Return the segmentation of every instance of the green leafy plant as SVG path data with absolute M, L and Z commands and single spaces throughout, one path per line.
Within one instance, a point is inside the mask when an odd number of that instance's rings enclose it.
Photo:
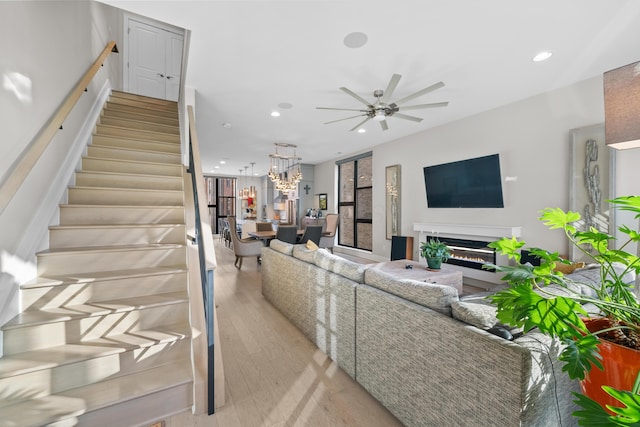
M 640 273 L 640 261 L 638 257 L 624 250 L 631 242 L 640 242 L 640 234 L 627 226 L 619 226 L 619 231 L 626 236 L 626 241 L 617 249 L 609 249 L 609 243 L 615 237 L 593 228 L 587 231 L 578 231 L 574 223 L 581 219 L 578 213 L 555 208 L 544 209 L 540 218 L 549 229 L 561 229 L 571 243 L 600 266 L 600 282 L 596 284 L 581 284 L 590 287 L 594 296 L 585 295 L 576 290 L 576 284 L 554 268 L 560 263 L 569 264 L 556 253 L 537 248 L 530 249 L 531 253 L 540 259 L 540 265 L 520 264 L 520 251 L 526 243 L 515 238 L 505 238 L 489 244 L 499 253 L 516 261 L 514 265 L 500 266 L 489 264 L 485 266 L 505 274 L 504 279 L 510 286 L 490 297 L 497 307 L 497 318 L 504 323 L 524 328 L 525 332 L 537 327 L 541 332 L 560 340 L 565 346 L 559 357 L 564 364 L 563 369 L 572 379 L 583 379 L 592 366 L 602 369 L 601 356 L 598 350 L 599 339 L 607 339 L 634 349 L 640 342 L 640 305 L 634 295 L 632 284 L 626 283 L 624 279 L 629 272 Z M 630 425 L 629 420 L 640 420 L 640 400 L 636 394 L 602 387 L 611 395 L 624 404 L 627 408 L 609 408 L 615 415 L 608 414 L 600 405 L 585 396 L 579 395 L 576 401 L 583 409 L 573 414 L 580 419 L 580 425 Z M 611 327 L 601 331 L 589 332 L 582 319 L 589 316 L 582 306 L 589 302 L 610 321 Z M 619 209 L 633 212 L 636 219 L 640 217 L 640 196 L 626 196 L 609 201 Z M 606 419 L 605 424 L 599 424 L 596 420 Z
M 447 261 L 450 257 L 451 253 L 449 247 L 438 239 L 436 238 L 431 238 L 426 241 L 421 243 L 420 249 L 420 253 L 423 258 L 439 258 L 443 262 Z

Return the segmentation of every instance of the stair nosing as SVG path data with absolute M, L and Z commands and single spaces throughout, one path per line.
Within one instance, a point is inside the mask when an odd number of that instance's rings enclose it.
M 134 192 L 160 193 L 164 194 L 169 193 L 178 193 L 182 194 L 184 190 L 163 190 L 143 188 L 114 187 L 87 186 L 70 186 L 69 189 L 72 190 L 76 189 L 81 190 L 89 190 L 94 191 L 107 190 L 129 192 Z
M 95 134 L 95 133 L 91 136 L 98 136 L 102 138 L 124 139 L 124 140 L 140 142 L 155 144 L 158 144 L 174 146 L 180 146 L 180 144 L 175 142 L 159 141 L 154 141 L 142 139 L 138 139 L 129 137 L 121 136 L 110 135 L 100 134 Z
M 102 205 L 81 203 L 83 204 L 70 204 L 60 204 L 59 207 L 68 208 L 68 207 L 77 208 L 94 208 L 98 207 L 103 208 L 107 207 L 118 208 L 142 208 L 165 209 L 169 208 L 174 209 L 184 209 L 184 205 L 122 205 L 106 204 Z
M 36 254 L 37 257 L 64 256 L 70 254 L 81 252 L 82 253 L 88 253 L 93 252 L 95 253 L 106 252 L 110 253 L 124 251 L 135 251 L 158 250 L 179 249 L 185 247 L 185 244 L 169 243 L 151 243 L 147 244 L 133 245 L 90 246 L 59 248 L 51 248 L 41 251 Z
M 185 224 L 175 223 L 162 223 L 158 224 L 154 223 L 148 224 L 91 224 L 69 225 L 55 225 L 47 227 L 50 230 L 71 230 L 90 229 L 99 228 L 122 229 L 149 228 L 157 227 L 162 228 L 187 227 Z
M 179 125 L 166 124 L 153 122 L 147 122 L 142 120 L 138 120 L 129 118 L 109 117 L 100 116 L 100 119 L 107 118 L 105 119 L 123 121 L 127 123 L 132 123 L 149 124 L 162 127 L 169 128 L 174 128 L 179 132 L 175 133 L 177 135 L 181 134 L 180 133 Z M 103 124 L 101 120 L 98 124 L 117 127 L 125 129 L 136 130 L 143 130 L 148 131 L 148 129 L 141 129 L 134 127 L 127 126 L 126 124 L 118 125 L 111 125 L 104 123 Z M 152 132 L 159 132 L 157 131 L 151 131 Z M 175 134 L 172 132 L 169 134 Z
M 116 176 L 138 178 L 144 178 L 163 179 L 177 181 L 182 182 L 183 180 L 181 176 L 165 175 L 146 174 L 138 173 L 119 172 L 103 171 L 82 170 L 77 172 L 76 171 L 76 175 L 81 174 L 97 174 L 109 176 Z

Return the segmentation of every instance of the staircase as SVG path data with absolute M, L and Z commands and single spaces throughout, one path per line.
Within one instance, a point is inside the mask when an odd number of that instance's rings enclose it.
M 180 162 L 180 141 L 176 103 L 117 92 L 113 92 L 106 104 L 74 186 L 68 189 L 68 204 L 60 206 L 60 225 L 50 227 L 50 249 L 37 254 L 37 278 L 21 286 L 22 313 L 4 326 L 4 357 L 0 358 L 0 427 L 55 425 L 125 426 L 146 425 L 191 407 L 193 397 L 183 195 L 183 167 Z

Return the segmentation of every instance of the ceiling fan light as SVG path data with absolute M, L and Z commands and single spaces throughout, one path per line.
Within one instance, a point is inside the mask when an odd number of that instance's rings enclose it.
M 385 111 L 383 110 L 376 110 L 374 115 L 373 120 L 380 121 L 382 121 L 386 119 Z

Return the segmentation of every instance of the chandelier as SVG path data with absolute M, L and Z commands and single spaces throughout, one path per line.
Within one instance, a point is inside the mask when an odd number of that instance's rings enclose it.
M 252 200 L 256 198 L 256 190 L 255 186 L 247 186 L 248 182 L 247 177 L 247 172 L 248 166 L 244 166 L 244 176 L 245 186 L 239 190 L 239 197 L 244 200 L 249 200 L 251 205 Z M 253 177 L 253 167 L 255 164 L 255 162 L 251 162 L 252 174 Z M 242 173 L 242 169 L 239 169 L 239 172 Z
M 298 183 L 302 180 L 302 175 L 299 162 L 301 158 L 297 156 L 296 151 L 297 145 L 286 143 L 274 143 L 276 150 L 275 154 L 270 154 L 271 164 L 270 168 L 268 172 L 268 176 L 275 185 L 275 189 L 285 194 L 290 192 L 296 190 Z M 280 154 L 277 148 L 291 149 L 293 155 Z

